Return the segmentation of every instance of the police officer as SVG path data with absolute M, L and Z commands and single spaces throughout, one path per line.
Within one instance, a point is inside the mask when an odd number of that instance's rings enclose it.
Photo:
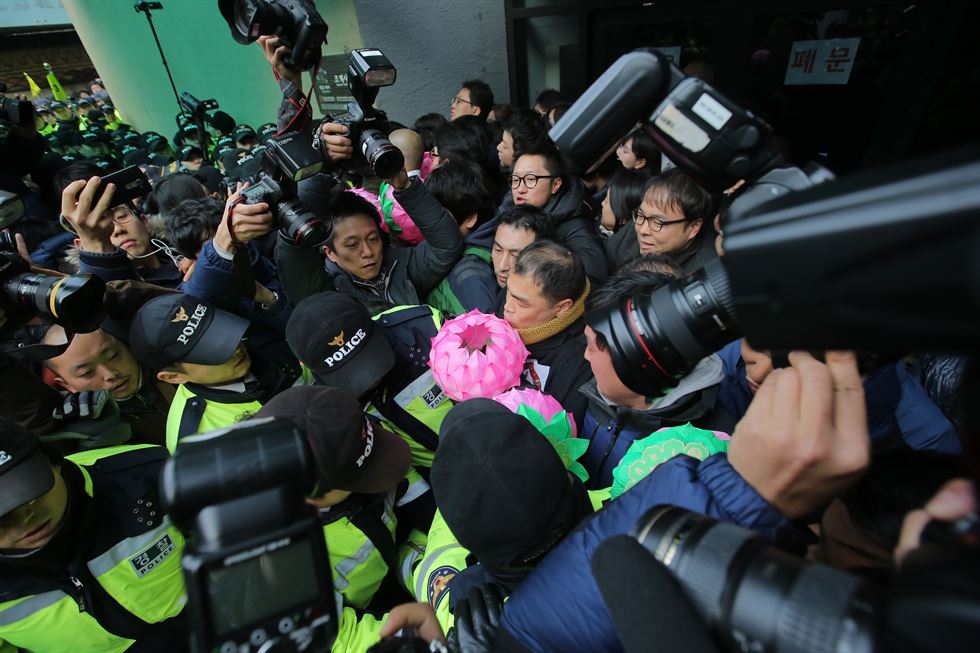
M 186 294 L 168 294 L 151 300 L 142 306 L 134 318 L 129 333 L 130 347 L 136 359 L 155 373 L 158 379 L 178 386 L 168 413 L 166 439 L 167 450 L 174 451 L 180 438 L 190 434 L 222 428 L 255 414 L 267 399 L 294 384 L 310 384 L 313 377 L 293 358 L 284 342 L 274 340 L 264 343 L 261 353 L 246 348 L 243 338 L 250 325 L 248 320 L 214 307 L 211 303 Z
M 391 571 L 391 581 L 379 598 L 383 605 L 406 600 L 407 576 L 397 578 L 399 570 L 410 567 L 420 554 L 422 540 L 430 525 L 435 506 L 429 487 L 411 467 L 409 448 L 399 437 L 382 427 L 378 420 L 364 414 L 356 398 L 337 387 L 291 387 L 273 398 L 257 413 L 256 417 L 278 417 L 291 420 L 305 436 L 313 456 L 318 483 L 306 502 L 318 509 L 328 547 L 335 588 L 344 598 L 344 604 L 361 610 L 367 607 Z
M 157 482 L 166 453 L 164 449 L 148 445 L 123 446 L 75 454 L 63 459 L 14 421 L 0 417 L 0 643 L 0 650 L 9 646 L 38 653 L 60 651 L 86 652 L 123 651 L 133 647 L 142 650 L 183 650 L 188 634 L 181 612 L 186 599 L 180 559 L 185 540 L 159 508 Z
M 432 340 L 441 326 L 441 315 L 429 306 L 399 306 L 380 313 L 373 318 L 362 304 L 350 296 L 335 292 L 323 292 L 309 297 L 298 304 L 286 327 L 286 339 L 295 354 L 310 370 L 318 383 L 342 388 L 359 398 L 368 411 L 384 419 L 385 425 L 405 439 L 412 451 L 412 463 L 419 468 L 431 467 L 440 427 L 452 404 L 435 381 L 427 364 Z

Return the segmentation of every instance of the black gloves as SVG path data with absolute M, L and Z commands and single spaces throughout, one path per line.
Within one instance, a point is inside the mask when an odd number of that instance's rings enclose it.
M 454 611 L 454 626 L 448 635 L 449 649 L 455 653 L 489 653 L 493 645 L 500 622 L 505 596 L 501 588 L 497 584 L 489 583 L 471 589 L 466 597 L 456 603 Z

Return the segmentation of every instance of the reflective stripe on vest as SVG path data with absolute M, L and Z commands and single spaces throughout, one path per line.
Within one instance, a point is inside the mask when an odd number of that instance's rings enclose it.
M 343 594 L 346 604 L 360 608 L 366 607 L 389 571 L 387 565 L 371 539 L 346 518 L 324 525 L 324 533 L 334 570 L 334 588 Z M 394 539 L 395 523 L 392 512 L 393 504 L 393 492 L 385 499 L 385 509 L 381 516 L 381 521 Z M 339 559 L 335 557 L 338 552 L 350 549 L 343 544 L 350 544 L 354 542 L 361 542 L 353 553 Z
M 164 516 L 158 527 L 141 535 L 125 539 L 118 543 L 101 555 L 89 561 L 87 565 L 92 574 L 97 578 L 110 571 L 119 564 L 135 556 L 151 545 L 163 538 L 172 525 L 168 517 Z M 143 572 L 144 576 L 150 569 L 147 569 Z M 165 552 L 168 556 L 173 550 Z
M 135 640 L 116 636 L 106 631 L 91 614 L 79 611 L 78 605 L 72 597 L 58 589 L 6 604 L 0 604 L 0 649 L 4 642 L 22 650 L 39 652 L 50 651 L 70 651 L 74 653 L 120 653 L 131 647 Z
M 459 543 L 452 543 L 441 547 L 433 551 L 431 555 L 426 556 L 416 577 L 415 590 L 416 600 L 422 602 L 427 602 L 427 595 L 428 575 L 430 571 L 442 554 L 446 552 L 457 548 L 465 550 Z

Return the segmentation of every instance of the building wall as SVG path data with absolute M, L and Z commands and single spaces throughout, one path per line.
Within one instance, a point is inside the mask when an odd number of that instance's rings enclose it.
M 324 54 L 342 53 L 365 45 L 382 48 L 399 70 L 397 85 L 380 93 L 378 104 L 395 120 L 410 123 L 421 114 L 432 111 L 448 114 L 450 101 L 464 78 L 480 77 L 489 83 L 502 102 L 508 100 L 508 78 L 504 12 L 501 0 L 424 0 L 315 0 L 316 6 L 330 27 Z M 238 121 L 255 126 L 274 119 L 281 95 L 258 45 L 243 46 L 234 41 L 217 7 L 217 0 L 164 0 L 164 10 L 151 14 L 179 93 L 184 90 L 201 99 L 214 98 Z M 64 7 L 95 67 L 124 118 L 140 131 L 155 130 L 169 136 L 174 133 L 177 105 L 145 16 L 134 11 L 132 0 L 63 0 Z
M 398 69 L 396 85 L 380 92 L 377 105 L 389 113 L 391 119 L 410 125 L 420 114 L 438 112 L 448 116 L 451 101 L 464 79 L 481 78 L 492 87 L 497 103 L 509 102 L 509 88 L 504 1 L 497 0 L 354 0 L 364 45 L 381 49 Z

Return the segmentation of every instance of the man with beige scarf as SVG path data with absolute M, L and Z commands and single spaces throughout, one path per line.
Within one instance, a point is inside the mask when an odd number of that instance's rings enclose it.
M 590 286 L 583 264 L 576 254 L 563 245 L 549 240 L 538 240 L 526 247 L 520 254 L 507 280 L 503 317 L 517 330 L 531 354 L 527 361 L 523 378 L 524 384 L 551 395 L 568 411 L 574 415 L 577 426 L 581 428 L 588 403 L 577 389 L 591 377 L 591 370 L 584 356 L 586 344 L 584 336 L 584 307 Z

